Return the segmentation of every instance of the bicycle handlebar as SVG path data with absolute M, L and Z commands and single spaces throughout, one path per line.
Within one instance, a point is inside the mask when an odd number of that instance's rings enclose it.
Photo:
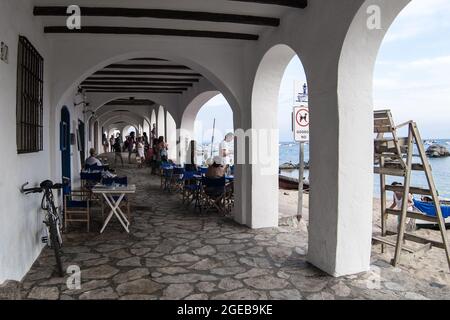
M 38 193 L 42 193 L 44 190 L 45 189 L 41 187 L 29 188 L 24 188 L 30 183 L 28 182 L 27 182 L 21 186 L 20 191 L 23 194 Z M 64 188 L 64 184 L 61 184 L 57 183 L 59 184 L 55 184 L 49 189 L 55 190 L 59 190 Z
M 42 193 L 42 188 L 24 188 L 30 183 L 26 182 L 28 183 L 23 184 L 20 189 L 20 192 L 23 194 L 38 193 Z

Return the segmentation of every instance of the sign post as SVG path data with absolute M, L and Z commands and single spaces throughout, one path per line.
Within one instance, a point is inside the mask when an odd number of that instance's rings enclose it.
M 302 217 L 303 211 L 303 191 L 304 185 L 303 181 L 304 173 L 304 144 L 309 141 L 309 108 L 306 106 L 299 106 L 294 108 L 293 119 L 294 137 L 295 141 L 300 143 L 299 162 L 299 184 L 297 218 L 299 221 Z

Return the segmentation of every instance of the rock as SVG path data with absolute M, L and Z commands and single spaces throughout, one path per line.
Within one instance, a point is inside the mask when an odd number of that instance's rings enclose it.
M 192 252 L 196 255 L 205 256 L 210 256 L 216 254 L 216 252 L 217 252 L 215 248 L 209 245 L 195 250 Z
M 294 286 L 302 292 L 318 292 L 324 289 L 327 285 L 327 280 L 319 278 L 307 277 L 296 275 L 292 275 L 290 279 L 290 280 Z
M 160 284 L 148 279 L 141 279 L 130 282 L 128 282 L 121 284 L 117 287 L 117 291 L 120 295 L 139 294 L 150 294 L 162 289 L 164 286 Z
M 78 254 L 77 254 L 75 259 L 73 260 L 76 261 L 84 261 L 98 259 L 102 257 L 98 254 L 92 253 L 80 253 Z
M 177 274 L 187 273 L 190 272 L 186 269 L 181 267 L 167 267 L 163 268 L 158 268 L 157 271 L 164 274 L 174 275 Z
M 81 289 L 79 290 L 69 290 L 64 291 L 64 294 L 70 295 L 83 293 L 84 292 L 95 290 L 100 288 L 108 286 L 109 282 L 105 280 L 94 280 L 84 283 L 81 284 Z
M 393 282 L 385 282 L 384 285 L 387 289 L 394 291 L 406 291 L 406 289 L 401 285 L 397 283 Z
M 155 259 L 147 258 L 145 262 L 145 265 L 148 267 L 163 267 L 169 265 L 170 263 L 164 260 L 160 259 Z
M 292 254 L 292 248 L 282 247 L 278 246 L 280 247 L 269 247 L 268 246 L 267 251 L 272 259 L 275 261 L 279 262 L 283 262 L 289 258 Z
M 429 300 L 428 298 L 420 294 L 412 292 L 406 292 L 404 296 L 406 298 L 404 299 L 413 300 Z
M 177 275 L 169 276 L 165 276 L 155 279 L 156 282 L 162 283 L 175 284 L 203 282 L 206 281 L 215 281 L 218 279 L 214 276 L 199 274 L 190 273 L 188 274 Z
M 298 290 L 294 289 L 285 289 L 287 290 L 275 291 L 270 291 L 270 296 L 275 300 L 302 300 L 302 296 L 300 292 Z
M 28 299 L 39 300 L 58 300 L 60 295 L 59 290 L 57 287 L 34 287 L 28 295 Z
M 116 275 L 113 279 L 113 281 L 117 283 L 121 283 L 130 281 L 142 278 L 149 275 L 149 270 L 146 268 L 138 268 L 129 271 L 125 273 L 123 273 Z
M 263 277 L 245 279 L 244 281 L 247 285 L 256 289 L 269 290 L 279 289 L 283 289 L 289 285 L 288 281 L 284 279 L 280 279 L 276 277 L 272 276 L 261 276 Z
M 72 247 L 64 247 L 63 251 L 65 255 L 66 254 L 82 253 L 86 253 L 90 252 L 90 248 L 85 246 L 76 246 Z
M 111 253 L 118 250 L 123 249 L 127 246 L 123 245 L 105 244 L 98 246 L 94 248 L 97 252 L 104 253 L 111 252 Z
M 239 274 L 235 276 L 236 279 L 240 279 L 257 277 L 269 274 L 272 272 L 270 270 L 266 269 L 265 269 L 254 268 L 244 273 Z
M 184 299 L 187 300 L 198 300 L 196 301 L 203 300 L 208 300 L 209 298 L 207 294 L 196 294 L 189 296 Z
M 445 146 L 437 144 L 433 144 L 435 145 L 431 145 L 426 151 L 426 154 L 431 157 L 435 158 L 442 157 L 448 157 L 450 156 L 450 152 Z
M 133 295 L 126 295 L 119 298 L 119 300 L 125 300 L 138 301 L 153 300 L 157 300 L 158 298 L 158 297 L 151 295 L 144 295 L 137 294 Z
M 218 286 L 219 288 L 224 290 L 226 291 L 230 291 L 242 288 L 243 286 L 242 282 L 238 280 L 230 278 L 226 278 L 221 280 Z
M 163 293 L 163 297 L 164 299 L 173 300 L 179 300 L 184 298 L 190 294 L 194 291 L 194 287 L 192 285 L 188 284 L 171 284 L 165 289 Z
M 229 275 L 233 275 L 245 272 L 246 270 L 245 268 L 241 267 L 225 267 L 223 268 L 216 268 L 211 270 L 210 272 L 213 274 L 221 275 L 224 276 Z
M 106 287 L 108 288 L 104 288 L 91 291 L 88 291 L 82 294 L 79 298 L 81 300 L 114 300 L 118 298 L 118 296 L 111 287 Z
M 180 246 L 176 247 L 172 252 L 171 250 L 171 254 L 184 253 L 187 251 L 188 251 L 189 247 L 187 246 Z
M 332 287 L 331 288 L 337 296 L 342 297 L 348 297 L 351 293 L 351 289 L 342 282 L 339 282 L 339 283 L 335 285 Z
M 239 234 L 233 234 L 226 236 L 226 238 L 238 240 L 247 239 L 249 239 L 255 237 L 251 234 L 241 233 L 237 233 Z
M 197 289 L 201 292 L 210 293 L 216 291 L 217 291 L 216 284 L 211 282 L 201 282 L 196 285 Z
M 20 282 L 14 281 L 7 281 L 0 285 L 0 300 L 21 300 L 21 287 Z
M 315 293 L 307 297 L 307 300 L 335 300 L 335 298 L 332 294 L 325 292 L 318 292 L 320 293 Z
M 224 293 L 225 294 L 220 294 L 213 297 L 213 300 L 264 300 L 268 299 L 264 292 L 260 292 L 247 289 L 241 289 L 233 291 Z
M 240 262 L 251 267 L 258 268 L 263 268 L 267 269 L 272 267 L 272 266 L 268 259 L 264 258 L 254 257 L 245 257 L 239 259 Z
M 166 256 L 163 258 L 171 262 L 196 262 L 200 260 L 201 259 L 197 256 L 190 254 L 174 254 L 176 255 L 172 255 Z
M 82 263 L 83 267 L 90 267 L 107 264 L 109 262 L 110 262 L 109 258 L 99 258 L 101 259 L 97 259 L 85 261 Z
M 217 238 L 219 239 L 210 239 L 203 241 L 207 244 L 214 245 L 225 245 L 230 243 L 231 241 L 232 240 L 221 238 Z
M 245 247 L 245 245 L 241 244 L 228 244 L 226 245 L 217 245 L 217 250 L 221 252 L 235 252 L 243 250 Z
M 149 248 L 140 248 L 138 249 L 131 249 L 130 251 L 133 255 L 138 256 L 142 256 L 146 254 L 152 250 Z
M 138 267 L 142 266 L 141 262 L 141 258 L 139 257 L 134 257 L 130 258 L 124 259 L 117 263 L 117 266 L 130 267 Z
M 207 258 L 196 263 L 190 267 L 188 268 L 191 269 L 201 271 L 205 271 L 220 266 L 221 264 L 220 262 L 209 258 Z
M 46 268 L 45 270 L 41 270 L 32 272 L 26 275 L 26 281 L 34 281 L 51 278 L 52 274 L 52 272 L 51 268 Z
M 115 268 L 108 265 L 102 265 L 102 266 L 91 268 L 92 269 L 82 270 L 82 271 L 81 275 L 83 279 L 109 279 L 111 278 L 119 272 L 119 270 Z

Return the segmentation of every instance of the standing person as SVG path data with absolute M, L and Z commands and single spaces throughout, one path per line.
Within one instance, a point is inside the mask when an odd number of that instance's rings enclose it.
M 128 158 L 128 163 L 131 164 L 131 158 L 134 148 L 136 142 L 135 139 L 135 132 L 131 132 L 131 133 L 127 140 Z
M 136 157 L 138 165 L 138 168 L 142 168 L 145 158 L 145 151 L 144 142 L 142 138 L 138 136 L 136 144 L 137 153 L 137 157 Z
M 219 156 L 223 158 L 224 164 L 224 165 L 228 167 L 232 165 L 232 161 L 233 149 L 232 143 L 234 139 L 234 134 L 232 133 L 228 133 L 220 144 L 219 147 Z
M 111 135 L 111 136 L 109 140 L 110 148 L 110 152 L 114 152 L 114 146 L 115 140 L 114 135 Z
M 160 155 L 160 161 L 163 162 L 167 162 L 168 160 L 168 146 L 163 136 L 159 137 L 158 143 Z
M 102 142 L 104 150 L 105 155 L 107 152 L 108 154 L 109 145 L 108 141 L 107 136 L 106 134 L 103 134 L 102 138 Z
M 121 138 L 120 134 L 118 134 L 113 145 L 114 150 L 115 154 L 115 165 L 117 165 L 117 160 L 119 157 L 120 161 L 121 159 L 122 167 L 124 167 L 124 164 L 122 154 Z
M 157 172 L 157 170 L 160 166 L 160 162 L 161 162 L 160 158 L 159 141 L 158 139 L 153 139 L 153 149 L 152 168 L 152 174 L 156 174 Z
M 145 131 L 143 134 L 143 141 L 142 141 L 144 145 L 144 151 L 146 155 L 150 147 L 149 139 L 147 134 Z
M 151 132 L 151 138 L 153 142 L 155 138 L 156 140 L 156 124 L 153 124 L 153 126 Z

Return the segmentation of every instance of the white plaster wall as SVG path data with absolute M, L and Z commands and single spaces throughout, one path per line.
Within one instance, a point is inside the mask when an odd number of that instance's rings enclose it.
M 157 117 L 157 137 L 164 136 L 166 139 L 165 134 L 165 112 L 164 107 L 160 106 L 158 110 Z
M 175 162 L 176 162 L 177 158 L 177 129 L 176 124 L 174 119 L 170 113 L 167 113 L 167 142 L 169 147 L 168 152 L 168 157 Z
M 29 269 L 41 250 L 42 216 L 39 209 L 40 203 L 40 195 L 25 196 L 20 194 L 19 189 L 22 184 L 29 181 L 31 187 L 50 177 L 49 130 L 50 93 L 49 86 L 50 64 L 49 47 L 47 42 L 40 31 L 42 27 L 38 20 L 31 16 L 32 8 L 29 2 L 24 0 L 0 1 L 0 40 L 6 43 L 9 47 L 9 64 L 0 61 L 0 150 L 2 150 L 2 162 L 0 178 L 0 283 L 8 279 L 19 280 Z M 44 58 L 44 151 L 37 153 L 18 155 L 16 144 L 16 108 L 17 52 L 19 35 L 26 36 Z

